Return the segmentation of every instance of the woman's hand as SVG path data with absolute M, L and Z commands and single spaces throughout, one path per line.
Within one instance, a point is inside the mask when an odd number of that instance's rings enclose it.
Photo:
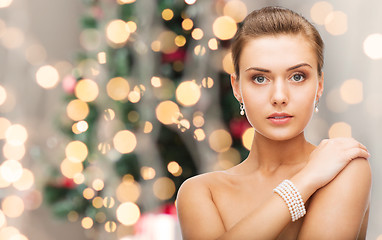
M 367 150 L 365 146 L 360 143 L 352 138 L 335 138 L 333 139 L 327 139 L 323 140 L 311 154 L 309 160 L 307 164 L 302 170 L 306 178 L 314 185 L 316 189 L 323 187 L 336 177 L 339 172 L 353 159 L 362 158 L 367 159 L 370 155 Z

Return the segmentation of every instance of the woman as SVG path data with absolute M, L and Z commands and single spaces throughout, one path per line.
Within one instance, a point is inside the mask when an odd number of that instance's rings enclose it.
M 177 202 L 178 214 L 184 239 L 364 239 L 366 234 L 371 178 L 367 149 L 354 139 L 343 138 L 324 140 L 316 147 L 308 142 L 304 136 L 304 131 L 323 92 L 323 43 L 317 30 L 303 17 L 289 10 L 276 7 L 267 7 L 249 14 L 233 40 L 232 51 L 235 73 L 230 76 L 233 92 L 248 120 L 255 130 L 252 147 L 248 157 L 240 164 L 228 170 L 208 173 L 191 178 L 184 183 L 179 191 Z

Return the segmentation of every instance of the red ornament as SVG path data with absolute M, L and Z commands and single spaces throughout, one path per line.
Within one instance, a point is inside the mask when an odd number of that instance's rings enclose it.
M 74 92 L 74 91 L 76 84 L 77 81 L 76 80 L 73 76 L 69 75 L 65 77 L 62 82 L 62 86 L 64 90 L 67 94 L 73 94 Z
M 64 188 L 72 189 L 76 187 L 76 185 L 73 180 L 65 177 L 66 178 L 61 179 L 61 186 L 66 187 Z
M 184 49 L 180 48 L 179 49 L 172 53 L 168 54 L 163 53 L 162 56 L 162 63 L 169 63 L 177 61 L 184 61 L 186 56 L 186 51 Z
M 236 119 L 232 119 L 230 123 L 229 124 L 230 131 L 233 137 L 239 139 L 241 138 L 246 129 L 247 129 L 250 127 L 251 127 L 246 118 L 238 118 Z

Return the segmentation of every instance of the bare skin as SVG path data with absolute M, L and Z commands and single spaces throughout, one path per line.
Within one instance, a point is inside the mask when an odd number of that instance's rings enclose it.
M 369 155 L 365 147 L 353 139 L 347 138 L 324 140 L 316 148 L 304 138 L 304 130 L 312 115 L 315 100 L 322 96 L 324 78 L 317 73 L 315 54 L 306 39 L 299 35 L 281 35 L 257 38 L 252 40 L 244 47 L 240 61 L 240 80 L 233 74 L 231 80 L 235 97 L 245 105 L 247 117 L 255 130 L 252 148 L 247 159 L 240 164 L 226 171 L 207 173 L 187 180 L 179 190 L 177 202 L 178 214 L 184 239 L 364 239 L 366 234 L 371 177 L 370 168 L 367 159 Z M 289 211 L 284 201 L 272 190 L 285 179 L 290 179 L 300 192 L 307 208 L 306 216 L 292 224 Z M 283 123 L 269 117 L 274 113 L 284 113 L 289 119 Z

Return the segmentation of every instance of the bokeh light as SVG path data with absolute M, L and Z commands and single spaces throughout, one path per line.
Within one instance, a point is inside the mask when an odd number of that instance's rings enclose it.
M 38 44 L 32 44 L 28 46 L 25 51 L 25 57 L 28 62 L 33 65 L 39 65 L 43 64 L 46 60 L 47 56 L 47 53 L 45 49 L 42 45 Z
M 382 59 L 382 34 L 380 33 L 375 33 L 368 36 L 367 37 L 364 41 L 363 44 L 363 49 L 365 54 L 370 58 L 374 60 Z
M 343 100 L 345 102 L 349 104 L 357 104 L 363 101 L 363 84 L 360 80 L 356 79 L 348 79 L 350 80 L 346 80 L 341 86 L 340 89 L 340 93 Z
M 60 169 L 63 175 L 64 176 L 68 178 L 73 178 L 76 176 L 80 176 L 76 174 L 83 172 L 83 164 L 80 162 L 73 162 L 67 159 L 65 159 L 61 162 L 60 167 Z
M 105 109 L 104 112 L 104 118 L 106 121 L 110 121 L 114 119 L 115 117 L 115 111 L 113 109 L 107 108 L 109 109 Z
M 113 208 L 115 204 L 115 201 L 113 197 L 105 197 L 103 201 L 104 207 L 107 208 Z
M 103 180 L 98 178 L 94 180 L 92 184 L 92 187 L 95 189 L 93 190 L 100 191 L 104 188 L 104 184 L 105 185 Z
M 2 175 L 1 172 L 1 165 L 0 167 L 0 188 L 5 188 L 9 186 L 10 186 L 11 182 L 5 180 Z
M 119 222 L 123 224 L 128 226 L 133 225 L 137 222 L 140 216 L 140 210 L 138 206 L 134 203 L 132 202 L 127 202 L 119 205 L 116 211 L 116 216 Z
M 145 133 L 149 133 L 153 130 L 153 126 L 151 122 L 147 121 L 146 121 L 144 125 L 144 127 L 143 132 Z
M 126 27 L 130 33 L 134 33 L 137 29 L 137 24 L 133 21 L 130 21 L 126 22 Z
M 185 2 L 186 4 L 191 5 L 195 4 L 197 0 L 185 0 Z
M 38 209 L 41 206 L 43 202 L 43 196 L 41 192 L 37 190 L 28 190 L 28 191 L 25 196 L 25 210 L 31 211 L 34 210 Z
M 198 45 L 196 46 L 195 46 L 194 50 L 194 54 L 197 56 L 203 56 L 206 52 L 206 48 L 204 46 Z
M 7 222 L 6 219 L 5 215 L 4 215 L 2 210 L 0 208 L 0 229 L 4 226 L 5 226 Z
M 92 227 L 94 223 L 93 219 L 89 217 L 84 217 L 81 221 L 81 225 L 84 229 L 88 229 L 92 228 Z
M 231 0 L 226 3 L 223 9 L 223 12 L 225 16 L 228 16 L 235 20 L 237 22 L 242 22 L 246 16 L 247 14 L 247 7 L 245 3 L 239 0 Z
M 179 106 L 175 103 L 171 101 L 167 100 L 169 101 L 164 101 L 158 104 L 158 105 L 156 108 L 156 115 L 158 120 L 162 123 L 166 125 L 176 123 L 180 115 L 180 111 Z
M 349 107 L 350 106 L 346 103 L 344 101 L 341 96 L 339 89 L 331 89 L 326 95 L 326 105 L 329 110 L 333 112 L 340 113 L 345 112 Z
M 211 50 L 217 50 L 218 48 L 218 43 L 216 38 L 212 38 L 208 41 L 208 45 Z
M 218 157 L 217 155 L 219 169 L 227 169 L 231 168 L 240 163 L 240 159 L 241 160 L 239 151 L 233 148 L 230 148 L 230 149 L 224 152 L 218 154 Z
M 25 143 L 28 137 L 28 134 L 26 129 L 23 125 L 19 124 L 15 124 L 8 127 L 5 133 L 5 135 L 7 143 L 11 144 L 12 145 L 21 145 Z
M 137 144 L 137 140 L 135 134 L 128 130 L 123 130 L 116 133 L 113 139 L 113 143 L 116 150 L 121 153 L 124 154 L 132 152 L 135 148 Z
M 98 209 L 103 207 L 103 201 L 102 197 L 96 196 L 98 197 L 95 197 L 92 201 L 93 208 L 94 207 Z
M 23 173 L 23 169 L 21 163 L 16 160 L 6 160 L 1 164 L 0 168 L 0 172 L 2 176 L 3 179 L 9 182 L 14 182 L 20 179 Z
M 71 210 L 73 211 L 70 211 L 67 215 L 68 220 L 71 222 L 76 222 L 78 220 L 79 216 L 79 214 L 75 211 Z
M 162 12 L 162 18 L 166 21 L 167 21 L 171 20 L 174 16 L 174 12 L 170 9 L 166 8 L 168 9 L 164 9 Z
M 323 1 L 319 1 L 321 2 L 316 2 L 312 7 L 310 11 L 310 14 L 312 19 L 316 24 L 320 25 L 324 25 L 326 17 L 333 11 L 333 7 L 329 2 Z
M 99 93 L 99 89 L 97 83 L 92 80 L 88 79 L 83 79 L 79 81 L 78 81 L 75 88 L 75 94 L 77 98 L 85 102 L 89 102 L 93 101 L 97 98 Z
M 36 73 L 36 80 L 38 84 L 39 85 L 43 88 L 48 89 L 55 87 L 58 84 L 59 80 L 59 74 L 57 70 L 57 69 L 50 65 L 46 65 L 39 68 Z
M 186 43 L 186 38 L 182 35 L 178 35 L 175 39 L 175 44 L 179 47 L 183 47 Z
M 182 22 L 182 28 L 187 31 L 192 29 L 194 25 L 194 24 L 192 20 L 193 19 L 188 18 L 186 20 L 185 18 Z
M 348 29 L 347 16 L 344 12 L 338 11 L 333 11 L 332 13 L 331 11 L 325 19 L 325 28 L 330 34 L 335 35 L 340 35 L 344 34 L 347 30 Z
M 182 171 L 182 167 L 177 163 L 178 162 L 172 161 L 170 162 L 169 162 L 167 166 L 167 170 L 173 175 L 175 176 L 179 176 L 181 175 L 183 170 Z
M 18 181 L 13 182 L 13 186 L 18 190 L 20 191 L 24 191 L 30 189 L 33 185 L 35 181 L 34 179 L 35 179 L 33 174 L 29 169 L 23 168 L 21 177 L 17 180 Z
M 214 84 L 214 80 L 212 78 L 208 77 L 204 78 L 202 80 L 202 86 L 205 88 L 212 88 Z
M 109 40 L 113 43 L 117 45 L 121 45 L 125 43 L 128 39 L 130 35 L 130 33 L 126 27 L 126 23 L 122 20 L 121 19 L 117 19 L 112 21 L 107 25 L 106 30 L 106 35 Z
M 196 40 L 199 40 L 203 38 L 204 34 L 203 30 L 200 28 L 195 28 L 191 33 L 192 38 Z
M 226 151 L 231 147 L 232 143 L 232 138 L 228 131 L 227 131 L 223 129 L 219 129 L 214 131 L 210 134 L 208 141 L 210 146 L 214 151 L 218 152 L 222 152 Z
M 141 95 L 139 89 L 137 92 L 137 89 L 135 89 L 129 93 L 128 96 L 128 100 L 133 103 L 135 103 L 139 102 L 140 98 L 141 100 Z
M 199 100 L 201 96 L 201 91 L 199 86 L 193 81 L 184 81 L 177 87 L 176 92 L 176 98 L 178 102 L 184 106 L 192 106 L 196 104 Z
M 205 121 L 203 115 L 205 115 L 201 112 L 195 112 L 193 116 L 193 125 L 198 128 L 202 127 L 204 125 Z
M 95 191 L 92 189 L 88 187 L 89 188 L 85 188 L 83 191 L 83 196 L 84 198 L 89 200 L 93 198 L 95 195 Z
M 118 101 L 123 100 L 127 98 L 130 91 L 130 86 L 127 80 L 121 77 L 117 77 L 109 80 L 109 81 L 106 88 L 108 96 L 114 100 Z
M 0 107 L 5 102 L 7 98 L 7 94 L 6 89 L 2 86 L 0 84 Z
M 329 138 L 346 137 L 352 137 L 352 133 L 351 126 L 348 124 L 344 122 L 335 122 L 330 128 L 328 133 L 329 137 Z
M 171 198 L 174 194 L 176 189 L 175 188 L 175 183 L 170 178 L 166 177 L 162 177 L 160 178 L 159 178 L 154 182 L 153 189 L 154 194 L 158 199 L 163 200 L 167 200 Z
M 251 150 L 254 134 L 255 133 L 254 128 L 250 127 L 251 128 L 246 129 L 243 134 L 242 137 L 242 141 L 243 145 L 247 150 Z
M 8 195 L 10 196 L 6 196 L 2 201 L 2 208 L 3 212 L 7 217 L 14 218 L 21 216 L 24 211 L 24 202 L 19 196 L 13 195 Z
M 138 199 L 141 193 L 141 190 L 140 186 L 137 182 L 133 181 L 122 181 L 118 186 L 116 190 L 116 196 L 119 202 L 136 202 Z
M 5 8 L 10 6 L 13 1 L 14 0 L 0 0 L 0 8 Z
M 15 237 L 17 238 L 20 233 L 18 229 L 12 226 L 7 226 L 5 227 L 0 229 L 0 239 L 3 240 L 10 240 Z
M 98 62 L 101 64 L 105 64 L 107 61 L 107 57 L 105 52 L 99 52 L 97 55 Z
M 137 0 L 117 0 L 118 3 L 122 5 L 123 4 L 130 4 L 135 2 Z
M 140 171 L 141 175 L 144 180 L 148 180 L 152 179 L 156 176 L 156 172 L 154 168 L 145 166 L 143 166 Z
M 74 99 L 68 103 L 66 110 L 68 117 L 74 121 L 79 121 L 84 119 L 88 116 L 89 112 L 89 107 L 87 103 L 82 101 L 78 99 Z
M 2 139 L 6 138 L 6 133 L 7 129 L 11 126 L 11 122 L 7 119 L 3 117 L 0 117 L 0 139 Z
M 174 52 L 178 49 L 178 47 L 175 43 L 175 40 L 177 36 L 177 34 L 172 31 L 166 30 L 168 31 L 165 31 L 161 32 L 157 40 L 159 41 L 160 51 L 161 51 L 166 54 L 170 54 Z
M 22 46 L 25 40 L 25 37 L 23 32 L 21 29 L 14 27 L 9 27 L 5 29 L 5 33 L 4 34 L 0 40 L 1 40 L 4 47 L 10 49 L 16 49 Z
M 3 147 L 3 154 L 6 159 L 19 160 L 20 160 L 24 157 L 26 150 L 24 145 L 23 144 L 19 145 L 14 145 L 7 143 L 5 143 Z
M 213 24 L 213 32 L 216 37 L 222 40 L 228 40 L 232 38 L 235 34 L 237 30 L 237 26 L 235 21 L 232 17 L 226 16 L 221 16 L 216 19 Z
M 194 134 L 194 138 L 198 141 L 202 141 L 204 140 L 206 136 L 204 130 L 200 128 L 196 129 L 195 128 Z
M 76 140 L 77 141 L 73 141 L 68 144 L 65 149 L 65 152 L 67 159 L 75 163 L 82 162 L 87 158 L 88 154 L 88 150 L 87 146 L 83 142 Z
M 113 221 L 108 221 L 106 222 L 104 228 L 105 226 L 105 231 L 110 233 L 111 232 L 115 232 L 117 228 L 117 224 Z
M 223 68 L 226 73 L 230 74 L 234 73 L 234 65 L 232 60 L 232 56 L 231 52 L 227 52 L 223 58 L 222 62 Z

